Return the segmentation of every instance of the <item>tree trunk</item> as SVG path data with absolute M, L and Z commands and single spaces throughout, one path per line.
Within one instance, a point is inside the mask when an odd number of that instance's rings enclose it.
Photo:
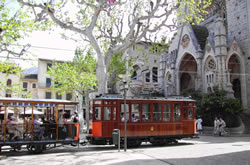
M 83 96 L 82 95 L 78 95 L 79 104 L 78 105 L 78 110 L 77 110 L 80 126 L 80 133 L 83 133 L 84 122 L 83 113 L 83 105 L 82 107 L 83 103 Z
M 106 68 L 103 54 L 98 54 L 98 60 L 96 73 L 98 84 L 98 92 L 99 94 L 103 94 L 104 95 L 107 91 L 107 70 Z

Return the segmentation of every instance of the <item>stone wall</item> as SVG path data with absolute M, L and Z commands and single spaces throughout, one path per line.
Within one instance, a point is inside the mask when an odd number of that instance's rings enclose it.
M 250 4 L 249 0 L 228 0 L 227 3 L 227 12 L 228 34 L 228 38 L 232 40 L 234 36 L 235 38 L 239 44 L 240 47 L 244 54 L 245 62 L 246 70 L 246 79 L 247 83 L 246 86 L 248 99 L 247 97 L 248 107 L 249 111 L 250 109 L 250 59 L 250 20 L 249 22 L 250 16 Z

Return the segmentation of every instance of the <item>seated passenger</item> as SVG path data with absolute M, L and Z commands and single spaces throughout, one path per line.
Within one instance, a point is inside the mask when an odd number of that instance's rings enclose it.
M 39 120 L 39 116 L 37 115 L 36 114 L 34 121 L 33 120 L 34 124 L 34 130 L 33 128 L 34 133 L 38 133 L 38 137 L 40 140 L 43 136 L 44 132 L 44 127 L 40 127 L 43 123 Z
M 135 114 L 132 114 L 131 118 L 132 116 L 132 122 L 137 122 L 138 120 L 137 118 L 136 120 Z
M 143 121 L 148 121 L 149 120 L 146 114 L 144 114 L 142 118 Z
M 121 121 L 124 122 L 125 120 L 124 113 L 121 113 Z
M 11 116 L 10 118 L 11 119 L 7 121 L 7 130 L 11 137 L 11 140 L 13 140 L 20 137 L 20 132 L 17 126 L 18 123 L 15 116 Z

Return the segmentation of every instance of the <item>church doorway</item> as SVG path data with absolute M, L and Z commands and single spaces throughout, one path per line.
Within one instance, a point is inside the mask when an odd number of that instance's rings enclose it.
M 234 97 L 240 100 L 241 100 L 241 77 L 240 72 L 241 74 L 240 67 L 240 62 L 237 56 L 238 55 L 232 55 L 229 60 L 228 64 L 228 68 L 230 72 L 230 81 L 232 85 L 232 88 L 234 92 Z
M 186 54 L 182 60 L 180 65 L 179 72 L 180 88 L 180 92 L 181 94 L 184 90 L 191 89 L 195 89 L 195 83 L 197 72 L 197 65 L 196 61 L 192 55 L 188 54 Z

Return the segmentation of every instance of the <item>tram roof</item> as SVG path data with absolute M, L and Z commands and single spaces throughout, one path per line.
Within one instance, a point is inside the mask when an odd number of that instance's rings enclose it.
M 168 101 L 166 100 L 171 101 L 196 101 L 192 99 L 193 98 L 187 97 L 178 96 L 174 97 L 176 96 L 166 97 L 153 97 L 145 96 L 142 96 L 138 97 L 126 97 L 126 100 L 157 100 Z M 119 95 L 117 96 L 103 96 L 94 98 L 93 100 L 98 100 L 102 99 L 109 100 L 124 100 L 124 97 Z
M 36 99 L 20 98 L 0 98 L 0 104 L 3 103 L 23 103 L 38 104 L 60 104 L 71 105 L 78 104 L 78 102 L 74 101 L 63 100 L 51 99 Z

